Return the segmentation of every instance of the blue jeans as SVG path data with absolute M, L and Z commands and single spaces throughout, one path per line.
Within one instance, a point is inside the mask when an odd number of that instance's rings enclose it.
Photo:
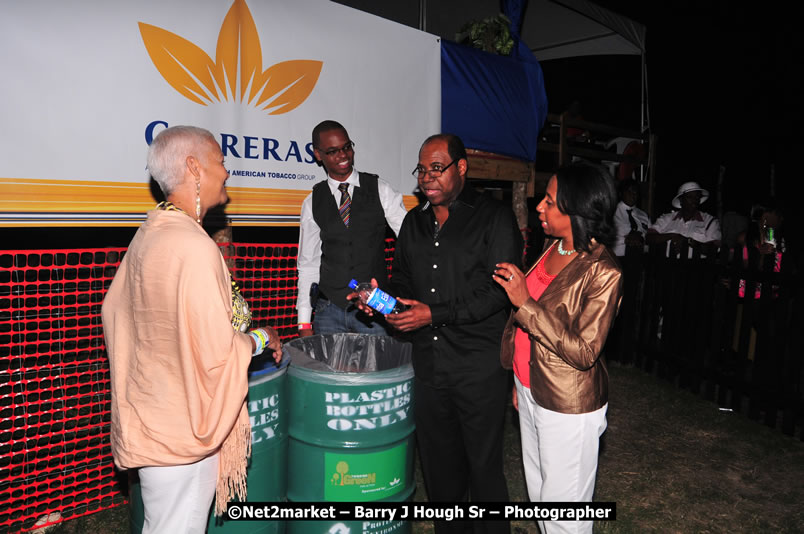
M 353 304 L 348 304 L 347 309 L 343 309 L 324 298 L 319 298 L 315 306 L 313 326 L 314 334 L 355 333 L 381 335 L 389 335 L 383 318 L 376 313 L 372 318 L 361 312 Z

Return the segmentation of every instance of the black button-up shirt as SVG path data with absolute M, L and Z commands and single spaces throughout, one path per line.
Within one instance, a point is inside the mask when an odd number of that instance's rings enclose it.
M 432 313 L 432 324 L 416 331 L 411 335 L 414 346 L 414 366 L 417 377 L 433 387 L 448 387 L 489 376 L 501 367 L 499 358 L 501 338 L 510 308 L 508 296 L 492 278 L 496 263 L 507 262 L 520 266 L 523 248 L 522 239 L 512 210 L 492 199 L 480 195 L 470 186 L 466 186 L 449 208 L 449 216 L 443 226 L 439 228 L 430 202 L 410 210 L 404 221 L 397 240 L 392 275 L 392 285 L 396 296 L 415 299 L 429 305 Z

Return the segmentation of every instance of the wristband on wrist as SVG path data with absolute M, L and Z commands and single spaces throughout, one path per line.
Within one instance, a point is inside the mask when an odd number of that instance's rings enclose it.
M 255 348 L 253 354 L 252 352 L 252 357 L 256 356 L 256 355 L 261 353 L 264 346 L 259 336 L 252 331 L 247 334 L 254 340 Z
M 298 329 L 301 330 L 310 329 L 311 331 L 313 327 L 312 323 L 299 323 L 298 325 Z
M 251 356 L 256 356 L 262 353 L 269 341 L 269 336 L 267 332 L 261 328 L 257 328 L 248 333 L 254 339 L 255 343 L 255 350 Z

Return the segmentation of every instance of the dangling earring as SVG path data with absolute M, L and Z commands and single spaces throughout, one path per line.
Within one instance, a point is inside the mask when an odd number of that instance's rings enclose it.
M 201 212 L 200 185 L 200 181 L 196 181 L 196 220 L 200 225 L 201 221 Z

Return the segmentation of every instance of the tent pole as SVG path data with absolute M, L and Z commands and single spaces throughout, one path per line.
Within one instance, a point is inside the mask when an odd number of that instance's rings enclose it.
M 419 31 L 427 31 L 426 28 L 426 0 L 419 0 Z
M 646 70 L 645 53 L 643 49 L 641 56 L 641 124 L 641 128 L 642 134 L 649 127 L 646 123 L 646 103 L 647 83 Z
M 641 107 L 640 111 L 641 115 L 641 133 L 644 135 L 646 131 L 650 132 L 650 122 L 648 104 L 648 82 L 646 68 L 645 50 L 643 49 L 641 53 Z M 645 181 L 645 169 L 643 164 L 640 168 L 640 181 Z

